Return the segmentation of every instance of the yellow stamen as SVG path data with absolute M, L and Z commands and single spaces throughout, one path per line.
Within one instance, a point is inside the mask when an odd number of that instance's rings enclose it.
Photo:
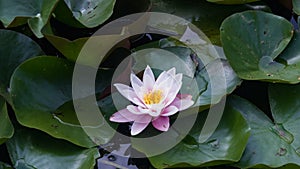
M 144 103 L 148 105 L 153 104 L 158 104 L 161 100 L 163 96 L 162 91 L 160 90 L 154 90 L 156 91 L 152 91 L 145 94 L 143 98 L 144 99 Z

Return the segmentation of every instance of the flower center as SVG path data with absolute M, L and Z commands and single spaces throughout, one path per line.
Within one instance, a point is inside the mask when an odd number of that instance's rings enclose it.
M 144 99 L 144 103 L 148 105 L 153 104 L 158 104 L 161 100 L 163 95 L 161 90 L 154 90 L 156 91 L 152 91 L 145 94 L 143 98 Z

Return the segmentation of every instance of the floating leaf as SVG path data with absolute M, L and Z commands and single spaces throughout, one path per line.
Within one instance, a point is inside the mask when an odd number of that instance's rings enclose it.
M 26 36 L 22 34 L 13 31 L 0 29 L 0 34 L 0 68 L 1 66 L 0 75 L 0 95 L 4 96 L 8 101 L 10 101 L 9 90 L 10 79 L 13 72 L 21 63 L 30 58 L 43 54 L 43 52 L 37 43 L 36 44 L 33 40 Z
M 116 0 L 93 0 L 87 1 L 79 0 L 81 1 L 73 0 L 64 0 L 59 2 L 57 7 L 55 11 L 55 15 L 58 20 L 71 26 L 80 27 L 85 27 L 92 28 L 100 25 L 106 21 L 112 14 L 113 10 Z M 75 18 L 76 20 L 73 19 Z
M 7 142 L 7 148 L 11 159 L 15 169 L 21 169 L 52 168 L 65 168 L 88 169 L 93 169 L 96 162 L 96 159 L 100 156 L 97 148 L 86 149 L 78 147 L 70 143 L 61 140 L 55 139 L 39 131 L 27 129 L 20 129 L 15 133 L 14 137 Z
M 66 109 L 62 108 L 63 112 L 58 113 L 63 117 L 66 112 L 66 116 L 71 119 L 64 119 L 65 122 L 58 118 L 57 110 L 67 102 L 72 100 L 72 85 L 73 63 L 63 59 L 47 56 L 42 56 L 29 60 L 25 62 L 17 68 L 12 77 L 11 84 L 11 91 L 14 108 L 17 119 L 22 125 L 44 131 L 54 137 L 64 139 L 81 146 L 86 147 L 90 147 L 95 146 L 94 140 L 92 140 L 87 135 L 81 126 L 77 123 L 71 124 L 67 122 L 71 121 L 74 122 L 74 117 L 76 120 L 76 113 L 70 109 Z M 108 77 L 104 80 L 106 72 L 104 71 L 99 77 L 100 83 L 96 85 L 96 91 L 103 90 L 106 86 L 105 84 L 110 83 Z M 87 97 L 93 94 L 86 90 L 86 86 L 82 86 L 81 91 L 83 97 Z M 103 138 L 106 142 L 111 137 Z M 84 71 L 90 71 L 87 67 Z M 77 100 L 81 98 L 73 98 Z M 97 123 L 101 124 L 101 120 Z
M 277 60 L 279 54 L 286 48 L 293 35 L 293 25 L 283 18 L 275 15 L 259 11 L 248 11 L 235 14 L 229 17 L 222 23 L 221 30 L 221 38 L 226 56 L 230 64 L 240 78 L 250 80 L 261 80 L 274 82 L 295 83 L 299 83 L 299 76 L 300 72 L 299 65 L 292 65 L 290 66 L 281 64 Z
M 278 56 L 277 61 L 278 59 L 281 63 L 282 62 L 287 65 L 297 65 L 298 68 L 300 63 L 300 50 L 299 52 L 298 48 L 300 44 L 300 32 L 296 31 L 294 34 L 293 38 L 285 50 Z
M 207 141 L 203 142 L 199 142 L 199 138 L 202 127 L 203 128 L 205 120 L 208 114 L 207 112 L 202 112 L 198 114 L 197 120 L 187 137 L 174 147 L 166 152 L 160 155 L 149 158 L 151 163 L 155 168 L 178 167 L 182 168 L 187 166 L 191 167 L 192 166 L 208 166 L 217 165 L 235 162 L 239 160 L 243 152 L 250 134 L 250 129 L 246 122 L 240 114 L 239 111 L 235 110 L 233 105 L 227 104 L 224 113 L 220 122 L 217 129 L 213 133 Z M 172 139 L 179 139 L 177 138 L 169 138 Z
M 270 11 L 266 5 L 262 4 L 233 5 L 219 5 L 211 3 L 201 0 L 192 0 L 188 1 L 176 0 L 152 0 L 153 6 L 151 10 L 157 12 L 164 12 L 178 16 L 184 18 L 195 25 L 209 38 L 212 43 L 221 46 L 219 28 L 221 24 L 224 19 L 232 14 L 246 10 L 254 9 L 265 10 Z M 175 32 L 177 31 L 173 29 L 178 27 L 179 23 L 175 23 L 172 27 L 168 28 Z M 165 23 L 170 22 L 169 20 L 164 20 Z M 159 20 L 159 18 L 156 19 Z
M 13 126 L 11 122 L 7 113 L 7 109 L 5 101 L 1 96 L 0 98 L 0 144 L 4 143 L 5 141 L 13 136 L 14 130 Z
M 45 0 L 37 0 L 39 1 L 33 0 L 24 1 L 20 0 L 12 0 L 8 1 L 4 0 L 0 0 L 0 19 L 3 23 L 5 27 L 11 27 L 21 25 L 27 22 L 28 22 L 29 26 L 35 35 L 40 38 L 43 37 L 41 31 L 48 21 L 55 6 L 58 1 L 59 0 L 53 0 L 49 1 Z
M 251 128 L 251 134 L 244 154 L 237 166 L 243 168 L 267 168 L 265 167 L 278 168 L 284 166 L 288 168 L 291 166 L 300 165 L 300 156 L 299 151 L 300 143 L 299 126 L 298 128 L 300 114 L 299 108 L 300 104 L 298 100 L 300 95 L 295 91 L 300 91 L 300 85 L 293 86 L 287 85 L 271 85 L 269 92 L 270 103 L 274 122 L 273 122 L 260 110 L 248 101 L 238 97 L 231 97 L 229 100 L 229 104 L 233 106 L 235 110 L 241 112 L 241 113 L 247 121 Z

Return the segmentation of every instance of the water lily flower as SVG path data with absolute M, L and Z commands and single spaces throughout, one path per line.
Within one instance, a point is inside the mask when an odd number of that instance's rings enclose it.
M 182 85 L 182 74 L 176 74 L 176 70 L 177 69 L 173 68 L 167 71 L 163 71 L 156 80 L 152 71 L 148 65 L 144 71 L 143 78 L 143 82 L 134 74 L 132 72 L 130 78 L 132 87 L 122 84 L 118 83 L 114 84 L 119 93 L 130 101 L 131 101 L 132 105 L 128 105 L 126 108 L 119 111 L 115 113 L 110 117 L 110 121 L 117 122 L 133 122 L 131 129 L 131 135 L 136 135 L 143 131 L 149 124 L 151 121 L 153 127 L 161 131 L 167 131 L 170 125 L 169 116 L 173 115 L 180 111 L 184 110 L 188 108 L 194 104 L 193 100 L 191 95 L 185 94 L 179 94 L 179 91 Z

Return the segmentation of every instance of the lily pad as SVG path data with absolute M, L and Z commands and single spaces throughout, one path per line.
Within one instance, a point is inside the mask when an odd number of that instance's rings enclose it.
M 54 168 L 66 168 L 89 169 L 93 169 L 96 163 L 96 159 L 100 156 L 97 148 L 83 149 L 85 148 L 78 147 L 68 142 L 52 138 L 52 137 L 39 131 L 27 129 L 20 129 L 15 133 L 14 137 L 7 142 L 7 148 L 11 159 L 15 169 L 21 169 Z
M 11 84 L 11 91 L 14 108 L 17 119 L 22 125 L 44 131 L 54 137 L 67 140 L 77 145 L 85 147 L 91 147 L 95 146 L 94 141 L 89 138 L 81 126 L 77 123 L 68 123 L 69 121 L 74 122 L 74 117 L 76 120 L 76 113 L 68 109 L 61 108 L 65 103 L 72 100 L 72 85 L 73 63 L 63 59 L 47 56 L 41 56 L 27 61 L 25 62 L 17 68 L 12 77 Z M 108 81 L 108 79 L 99 79 L 103 81 L 103 86 L 100 82 L 98 85 L 102 90 L 106 87 L 105 85 Z M 82 85 L 82 96 L 89 96 L 93 94 L 85 91 L 85 87 Z M 64 116 L 65 112 L 68 118 L 68 119 L 61 120 L 59 115 Z M 60 108 L 64 111 L 57 114 L 56 112 Z M 105 72 L 99 76 L 104 78 Z M 104 140 L 109 140 L 109 138 L 104 138 Z M 81 98 L 73 98 L 77 100 Z
M 0 9 L 0 19 L 3 23 L 5 27 L 11 27 L 21 25 L 26 23 L 26 21 L 33 32 L 38 38 L 42 38 L 43 36 L 41 32 L 42 29 L 46 24 L 51 16 L 53 10 L 58 0 L 53 0 L 49 1 L 45 0 L 38 0 L 40 1 L 32 0 L 25 1 L 19 0 L 12 0 L 8 1 L 4 0 L 1 0 L 0 3 L 1 4 Z
M 274 119 L 274 122 L 255 106 L 248 101 L 235 96 L 229 99 L 229 104 L 233 105 L 236 111 L 239 111 L 247 121 L 251 128 L 251 134 L 243 156 L 237 166 L 243 168 L 269 168 L 267 167 L 275 168 L 284 167 L 288 168 L 292 166 L 300 166 L 300 159 L 299 148 L 300 144 L 299 135 L 299 119 L 300 115 L 299 106 L 299 94 L 296 92 L 300 90 L 300 85 L 293 86 L 289 85 L 277 84 L 275 85 L 271 85 L 269 91 L 269 96 L 272 114 Z
M 284 18 L 272 14 L 259 11 L 247 11 L 245 12 L 235 14 L 229 17 L 222 23 L 221 30 L 221 39 L 226 57 L 234 70 L 240 78 L 250 80 L 259 80 L 275 82 L 290 83 L 299 83 L 299 65 L 286 65 L 278 62 L 279 55 L 285 49 L 293 37 L 293 25 Z M 291 42 L 295 44 L 295 41 Z M 291 61 L 291 58 L 287 59 Z
M 55 16 L 58 20 L 71 26 L 78 27 L 85 27 L 92 28 L 100 25 L 103 23 L 112 15 L 114 7 L 116 0 L 92 0 L 88 1 L 80 0 L 64 0 L 59 2 L 57 7 L 55 11 Z
M 10 97 L 9 90 L 10 79 L 13 72 L 21 63 L 30 58 L 43 54 L 43 52 L 39 45 L 31 39 L 23 34 L 8 30 L 1 29 L 0 32 L 0 68 L 1 66 L 0 75 L 0 93 L 4 98 L 10 102 Z
M 172 14 L 184 18 L 198 27 L 210 40 L 213 44 L 221 46 L 220 38 L 220 34 L 219 29 L 223 20 L 227 17 L 237 12 L 241 12 L 246 10 L 255 9 L 270 11 L 270 10 L 266 5 L 261 3 L 259 4 L 235 5 L 219 5 L 211 3 L 201 0 L 191 0 L 187 1 L 177 0 L 152 0 L 153 6 L 151 10 L 157 12 L 164 12 Z M 177 27 L 179 23 L 175 23 L 170 29 L 174 32 L 173 28 Z M 165 24 L 166 23 L 171 21 L 164 20 Z
M 220 122 L 217 128 L 207 141 L 203 142 L 199 142 L 200 138 L 199 138 L 202 127 L 203 128 L 205 120 L 207 116 L 208 112 L 200 112 L 198 115 L 197 120 L 192 129 L 186 138 L 184 139 L 177 145 L 168 151 L 160 155 L 149 158 L 151 163 L 155 168 L 178 167 L 182 168 L 185 167 L 194 167 L 218 165 L 222 164 L 226 164 L 238 161 L 242 155 L 250 134 L 250 129 L 246 122 L 239 112 L 235 110 L 233 105 L 227 104 L 224 113 Z M 178 139 L 176 138 L 169 138 L 172 139 Z
M 13 126 L 11 122 L 7 113 L 7 109 L 5 101 L 1 96 L 0 98 L 0 144 L 4 143 L 5 141 L 13 136 L 14 130 Z

